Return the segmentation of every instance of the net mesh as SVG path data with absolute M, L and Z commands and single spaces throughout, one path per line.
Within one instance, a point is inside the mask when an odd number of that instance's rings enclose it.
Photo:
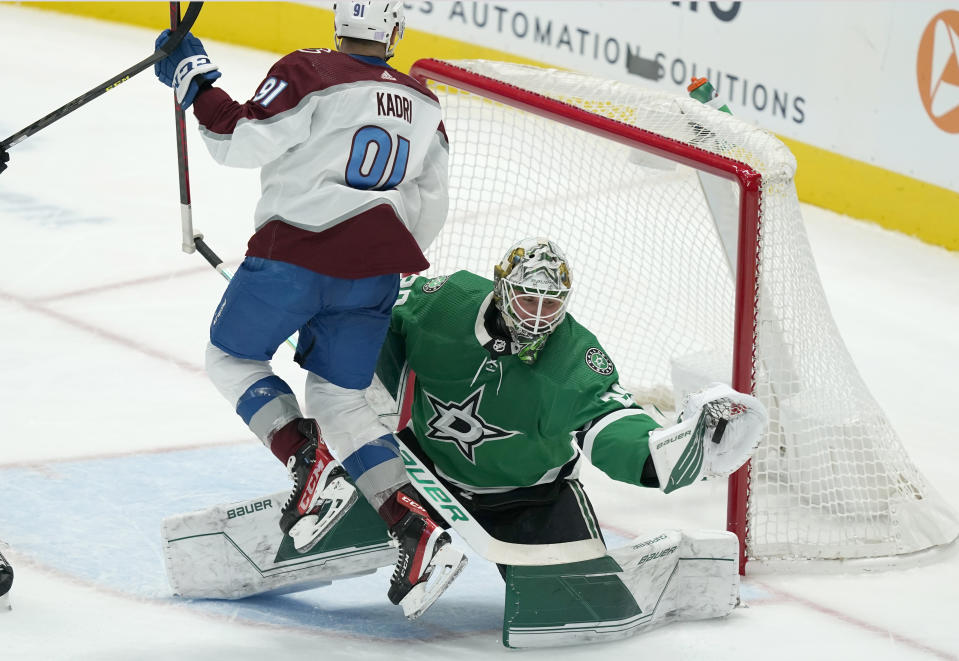
M 441 100 L 451 149 L 449 221 L 428 253 L 431 276 L 466 269 L 492 278 L 492 268 L 508 247 L 523 237 L 544 236 L 556 242 L 570 259 L 573 283 L 569 312 L 595 333 L 616 363 L 623 385 L 639 399 L 672 411 L 685 394 L 712 381 L 731 382 L 735 310 L 736 228 L 713 218 L 736 213 L 740 198 L 736 184 L 635 148 L 447 84 L 430 83 Z M 756 394 L 770 410 L 770 426 L 751 465 L 747 511 L 747 555 L 751 560 L 883 557 L 913 552 L 952 541 L 959 535 L 959 523 L 910 461 L 897 436 L 863 382 L 836 329 L 823 292 L 804 229 L 793 180 L 796 160 L 773 135 L 691 99 L 579 74 L 499 62 L 457 61 L 454 66 L 747 164 L 762 175 L 759 253 L 748 268 L 757 270 L 756 326 L 752 368 Z

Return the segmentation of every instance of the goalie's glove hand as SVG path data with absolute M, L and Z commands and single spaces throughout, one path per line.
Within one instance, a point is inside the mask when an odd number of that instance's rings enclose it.
M 202 87 L 211 83 L 221 76 L 217 65 L 213 64 L 207 55 L 201 41 L 188 32 L 175 49 L 165 58 L 154 64 L 154 72 L 160 81 L 175 90 L 177 101 L 184 111 L 191 105 Z M 156 48 L 161 48 L 172 32 L 167 28 L 156 39 Z
M 689 395 L 685 400 L 681 420 L 687 417 L 702 417 L 706 428 L 705 477 L 727 476 L 739 469 L 754 453 L 768 424 L 767 410 L 757 398 L 734 390 L 722 383 L 713 383 L 701 391 Z
M 0 147 L 0 174 L 7 168 L 7 163 L 9 160 L 9 154 L 5 148 Z
M 707 477 L 726 476 L 738 469 L 752 456 L 767 425 L 768 417 L 764 406 L 754 397 L 736 391 L 723 384 L 717 383 L 687 397 L 676 425 L 650 432 L 649 447 L 661 489 L 667 493 Z

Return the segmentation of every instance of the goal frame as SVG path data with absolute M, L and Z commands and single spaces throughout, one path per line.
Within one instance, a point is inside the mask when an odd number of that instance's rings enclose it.
M 430 81 L 451 86 L 593 134 L 657 156 L 734 182 L 739 188 L 738 240 L 735 276 L 735 301 L 732 358 L 732 387 L 740 392 L 752 393 L 754 389 L 756 356 L 762 191 L 762 175 L 745 163 L 581 109 L 566 103 L 460 68 L 439 60 L 429 58 L 416 60 L 409 73 L 422 82 Z M 739 572 L 744 575 L 746 564 L 747 504 L 751 463 L 747 463 L 728 478 L 726 528 L 739 538 Z

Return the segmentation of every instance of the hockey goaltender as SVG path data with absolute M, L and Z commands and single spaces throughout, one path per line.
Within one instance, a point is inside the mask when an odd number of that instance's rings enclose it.
M 737 537 L 724 531 L 661 530 L 642 535 L 623 547 L 607 550 L 590 502 L 577 477 L 581 461 L 588 460 L 616 480 L 669 493 L 707 478 L 725 476 L 739 468 L 752 453 L 766 424 L 766 412 L 756 399 L 716 383 L 686 397 L 676 425 L 660 426 L 657 411 L 643 409 L 620 384 L 616 366 L 593 335 L 566 312 L 573 284 L 571 267 L 561 249 L 547 238 L 531 238 L 513 245 L 494 269 L 493 281 L 463 270 L 440 278 L 410 277 L 403 280 L 377 370 L 379 385 L 401 402 L 403 393 L 412 392 L 411 419 L 396 435 L 396 450 L 431 517 L 456 533 L 479 556 L 497 564 L 507 584 L 502 641 L 509 647 L 545 647 L 615 640 L 664 623 L 726 616 L 736 605 L 739 590 Z M 164 524 L 168 573 L 175 592 L 186 597 L 240 598 L 254 594 L 300 590 L 392 565 L 397 555 L 382 521 L 362 498 L 308 553 L 297 552 L 290 539 L 274 532 L 285 493 L 279 493 L 268 508 L 261 498 L 168 518 Z M 440 565 L 423 575 L 423 585 L 433 601 L 451 581 L 450 568 Z M 363 467 L 346 466 L 353 479 L 362 479 Z

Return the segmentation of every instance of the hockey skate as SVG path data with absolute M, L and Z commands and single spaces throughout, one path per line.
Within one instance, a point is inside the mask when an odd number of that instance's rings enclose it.
M 416 499 L 412 487 L 407 486 L 398 491 L 394 497 L 399 505 L 407 511 L 400 520 L 390 527 L 389 532 L 398 548 L 398 558 L 391 580 L 388 596 L 391 602 L 401 606 L 406 617 L 412 620 L 423 614 L 449 586 L 468 561 L 464 554 L 452 547 L 450 535 L 434 523 Z
M 288 459 L 287 468 L 293 483 L 292 491 L 282 509 L 280 528 L 292 538 L 295 550 L 302 553 L 311 550 L 323 536 L 343 517 L 358 497 L 356 489 L 349 481 L 346 471 L 336 463 L 319 434 L 315 421 L 307 418 L 298 422 L 298 430 L 307 438 L 307 442 Z
M 11 609 L 9 598 L 9 592 L 11 588 L 14 576 L 13 568 L 1 553 L 0 556 L 0 612 Z

